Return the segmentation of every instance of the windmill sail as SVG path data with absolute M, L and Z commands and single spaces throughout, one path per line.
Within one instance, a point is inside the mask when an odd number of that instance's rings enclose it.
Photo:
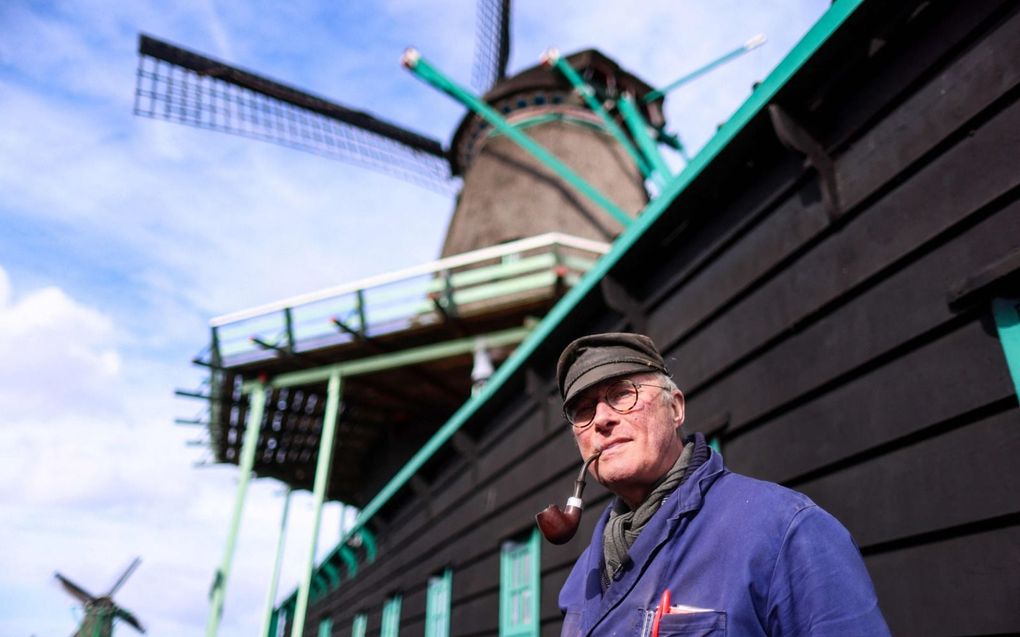
M 505 77 L 510 53 L 510 17 L 511 13 L 510 0 L 482 0 L 478 3 L 477 24 L 474 65 L 472 71 L 472 84 L 479 93 L 485 93 Z
M 442 193 L 452 193 L 455 188 L 446 154 L 440 142 L 370 115 L 143 34 L 140 38 L 134 109 L 135 114 L 229 133 L 270 142 L 371 168 L 412 182 Z

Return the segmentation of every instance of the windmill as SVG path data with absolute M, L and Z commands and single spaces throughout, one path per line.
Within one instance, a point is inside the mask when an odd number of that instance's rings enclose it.
M 79 626 L 71 637 L 111 637 L 113 633 L 114 621 L 118 619 L 126 623 L 144 635 L 145 629 L 136 617 L 130 612 L 116 604 L 113 599 L 114 595 L 140 563 L 141 559 L 136 557 L 105 595 L 94 596 L 58 572 L 54 575 L 66 591 L 83 605 L 85 614 Z
M 555 230 L 602 242 L 613 239 L 648 200 L 649 163 L 633 138 L 644 133 L 621 130 L 624 117 L 617 106 L 624 95 L 635 96 L 635 112 L 652 141 L 682 150 L 678 140 L 665 132 L 662 94 L 594 49 L 583 51 L 562 58 L 585 88 L 569 81 L 564 65 L 544 64 L 506 76 L 510 47 L 510 0 L 483 0 L 479 5 L 473 84 L 483 100 L 516 129 L 523 130 L 600 193 L 612 193 L 616 215 L 593 203 L 510 140 L 474 111 L 465 114 L 448 144 L 352 108 L 146 35 L 141 34 L 134 111 L 137 115 L 235 134 L 304 150 L 384 172 L 440 192 L 458 194 L 441 255 L 446 256 Z M 741 53 L 761 43 L 755 40 L 738 49 Z M 712 67 L 735 56 L 731 53 L 704 68 Z M 603 105 L 601 116 L 591 105 Z

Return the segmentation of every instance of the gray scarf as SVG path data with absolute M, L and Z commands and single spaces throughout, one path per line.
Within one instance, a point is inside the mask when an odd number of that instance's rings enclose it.
M 628 560 L 628 552 L 646 524 L 654 515 L 669 496 L 683 481 L 694 451 L 695 444 L 692 440 L 685 445 L 681 454 L 670 470 L 662 478 L 647 497 L 636 509 L 630 510 L 619 497 L 606 525 L 603 538 L 604 563 L 602 575 L 603 590 L 607 589 L 614 576 Z

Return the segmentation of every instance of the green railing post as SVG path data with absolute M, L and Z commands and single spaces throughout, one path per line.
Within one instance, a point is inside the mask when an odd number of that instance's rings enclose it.
M 341 394 L 341 379 L 339 371 L 334 369 L 330 374 L 327 387 L 327 398 L 313 488 L 314 512 L 311 545 L 298 594 L 291 633 L 291 637 L 299 637 L 303 634 L 319 533 L 321 524 L 322 507 L 325 499 L 332 462 L 333 448 Z
M 715 60 L 681 77 L 663 88 L 651 91 L 641 98 L 643 102 L 648 103 L 660 98 L 669 92 L 681 86 L 750 51 L 765 43 L 766 39 L 762 33 L 753 37 L 739 47 Z
M 547 150 L 521 131 L 510 124 L 485 102 L 443 75 L 420 55 L 417 50 L 410 48 L 403 54 L 402 63 L 418 77 L 465 105 L 539 161 L 553 171 L 582 194 L 605 210 L 626 228 L 634 221 L 630 216 L 580 176 L 564 164 Z
M 270 632 L 275 624 L 273 611 L 278 588 L 278 584 L 282 565 L 285 542 L 285 537 L 292 489 L 288 487 L 285 496 L 275 560 L 270 582 L 270 586 L 267 596 L 262 628 L 259 634 L 263 637 L 270 637 Z
M 222 614 L 227 580 L 230 571 L 249 481 L 252 471 L 265 403 L 265 385 L 259 381 L 250 391 L 250 411 L 242 446 L 239 467 L 239 481 L 232 518 L 222 565 L 216 572 L 210 596 L 211 604 L 206 633 L 206 637 L 214 637 L 217 633 Z
M 548 49 L 541 57 L 542 62 L 551 65 L 565 77 L 582 98 L 591 110 L 598 115 L 610 133 L 624 148 L 646 178 L 654 178 L 654 171 L 647 159 L 640 154 L 634 145 L 596 97 L 595 91 L 559 53 L 557 49 Z
M 648 126 L 632 96 L 624 93 L 617 102 L 619 111 L 623 117 L 633 137 L 644 155 L 653 167 L 653 179 L 660 187 L 666 183 L 667 178 L 672 176 L 670 169 L 659 152 L 655 142 L 648 132 Z
M 355 294 L 356 312 L 358 319 L 358 332 L 363 337 L 367 336 L 368 334 L 364 293 L 364 289 L 358 289 Z
M 288 307 L 283 310 L 284 314 L 286 338 L 286 351 L 290 354 L 294 354 L 296 348 L 292 309 Z

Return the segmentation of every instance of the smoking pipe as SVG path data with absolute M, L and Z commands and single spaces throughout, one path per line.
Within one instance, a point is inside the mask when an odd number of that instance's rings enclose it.
M 578 528 L 583 507 L 582 494 L 585 487 L 585 475 L 590 464 L 600 456 L 602 450 L 599 449 L 585 461 L 575 482 L 572 496 L 567 499 L 565 510 L 561 510 L 557 505 L 551 504 L 535 516 L 538 527 L 544 537 L 552 544 L 559 545 L 568 542 L 574 535 Z

